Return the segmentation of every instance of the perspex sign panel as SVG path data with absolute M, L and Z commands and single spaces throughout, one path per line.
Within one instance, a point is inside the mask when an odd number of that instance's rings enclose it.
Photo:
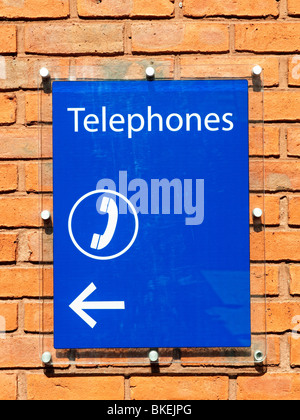
M 248 79 L 211 80 L 103 81 L 55 81 L 52 86 L 53 136 L 54 314 L 54 348 L 59 349 L 150 348 L 233 348 L 247 348 L 251 346 L 249 224 L 249 140 Z

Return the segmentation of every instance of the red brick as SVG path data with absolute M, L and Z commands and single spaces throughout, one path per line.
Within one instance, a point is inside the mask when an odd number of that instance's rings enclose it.
M 290 278 L 290 294 L 293 295 L 300 295 L 300 265 L 291 265 L 289 266 Z
M 292 225 L 300 225 L 300 196 L 292 196 L 294 197 L 289 197 L 289 224 Z
M 254 23 L 236 24 L 235 37 L 235 45 L 237 51 L 270 52 L 297 52 L 300 50 L 300 46 L 298 41 L 300 36 L 300 22 L 265 22 L 263 23 Z
M 257 295 L 264 296 L 265 294 L 269 296 L 278 296 L 279 292 L 279 285 L 278 266 L 274 265 L 268 265 L 256 264 L 251 264 L 250 270 L 251 274 L 251 295 Z
M 287 331 L 291 331 L 294 327 L 292 320 L 296 316 L 300 314 L 300 302 L 268 302 L 267 305 L 267 312 L 266 316 L 267 324 L 267 332 L 276 332 L 281 333 Z
M 300 86 L 300 56 L 298 55 L 295 56 L 289 59 L 288 82 L 289 86 Z
M 18 186 L 18 166 L 15 164 L 1 164 L 0 167 L 0 192 L 11 192 L 17 190 Z
M 279 135 L 280 131 L 278 126 L 269 126 L 265 125 L 264 127 L 259 125 L 250 125 L 249 130 L 249 156 L 272 156 L 277 157 L 280 155 L 279 144 Z
M 288 0 L 288 14 L 291 15 L 300 15 L 300 5 L 298 0 Z
M 261 302 L 252 302 L 251 309 L 252 316 L 251 319 L 251 331 L 257 333 L 267 332 L 268 333 L 282 333 L 286 332 L 291 331 L 295 328 L 295 323 L 293 323 L 293 318 L 299 315 L 300 303 L 295 301 L 290 301 L 278 302 L 272 301 L 274 302 L 267 302 L 266 305 Z
M 0 226 L 9 227 L 41 226 L 40 207 L 41 198 L 35 194 L 31 196 L 17 197 L 6 197 L 0 198 L 0 211 L 1 217 L 0 222 Z
M 16 260 L 17 246 L 18 235 L 17 234 L 9 233 L 0 233 L 0 262 L 13 262 Z M 0 212 L 0 213 L 2 217 L 1 210 Z
M 265 211 L 262 217 L 262 222 L 267 225 L 278 225 L 280 221 L 279 218 L 279 197 L 271 195 L 256 195 L 250 194 L 250 223 L 254 223 L 253 219 L 253 215 L 252 213 L 254 208 L 260 208 Z
M 288 156 L 291 156 L 300 157 L 300 127 L 289 127 L 287 131 L 287 146 Z
M 157 18 L 166 17 L 170 17 L 174 16 L 174 0 L 157 0 L 154 2 L 151 0 L 133 0 L 133 4 L 130 13 L 130 17 L 149 17 Z
M 18 327 L 18 304 L 14 302 L 7 302 L 1 301 L 0 304 L 0 338 L 4 331 L 8 332 L 16 330 Z M 5 340 L 5 335 L 4 338 Z
M 67 17 L 69 14 L 69 0 L 22 0 L 22 3 L 18 2 L 8 2 L 4 0 L 1 0 L 0 5 L 0 17 L 3 18 L 15 19 L 32 18 L 58 18 Z
M 26 266 L 20 267 L 10 267 L 0 266 L 0 298 L 40 297 L 40 295 L 45 296 L 53 296 L 53 275 L 51 267 L 30 267 Z
M 5 25 L 5 24 L 0 26 L 0 53 L 15 53 L 17 49 L 17 37 L 16 26 L 12 25 Z
M 41 164 L 36 162 L 32 163 L 26 163 L 25 168 L 25 177 L 26 191 L 31 192 L 40 192 L 38 191 L 46 192 L 50 192 L 53 190 L 52 177 L 52 162 L 43 161 Z
M 121 376 L 68 376 L 48 377 L 41 373 L 29 373 L 27 376 L 27 392 L 28 400 L 124 400 L 124 378 Z
M 148 377 L 133 377 L 130 379 L 131 399 L 138 400 L 213 400 L 226 400 L 228 397 L 228 377 L 224 376 L 206 376 L 197 377 L 188 375 L 181 377 L 172 377 L 168 376 L 160 377 L 156 376 Z
M 229 50 L 229 28 L 227 24 L 195 22 L 183 22 L 166 21 L 160 22 L 132 23 L 132 49 L 134 53 L 142 52 L 146 53 L 157 52 L 225 52 Z
M 300 261 L 300 231 L 281 231 L 251 232 L 250 237 L 250 256 L 252 261 L 260 261 L 265 259 L 268 261 Z M 264 252 L 264 238 L 265 240 L 265 255 Z
M 3 127 L 0 130 L 0 159 L 30 159 L 44 157 L 52 157 L 52 128 L 44 126 L 41 130 L 41 147 L 39 147 L 40 140 L 39 139 L 39 130 L 36 128 L 31 128 L 19 127 L 21 128 Z
M 48 333 L 53 332 L 53 306 L 52 302 L 35 302 L 26 302 L 24 306 L 25 310 L 24 329 L 27 332 L 41 332 Z
M 32 335 L 13 335 L 7 334 L 4 340 L 1 340 L 0 353 L 0 368 L 31 368 L 42 367 L 42 365 L 39 354 L 40 346 L 40 338 L 38 334 Z
M 154 57 L 144 58 L 128 56 L 111 58 L 99 57 L 80 57 L 76 59 L 76 78 L 88 78 L 126 80 L 145 79 L 145 72 L 147 67 L 151 66 L 155 69 L 156 77 L 161 78 L 172 78 L 174 75 L 174 57 Z
M 300 180 L 299 161 L 290 160 L 292 161 L 284 160 L 265 160 L 263 167 L 263 162 L 255 160 L 250 160 L 250 190 L 262 190 L 265 188 L 266 191 L 277 191 L 300 190 Z M 265 186 L 263 183 L 263 173 L 265 177 Z
M 123 52 L 123 35 L 124 23 L 89 23 L 70 23 L 61 24 L 57 23 L 35 24 L 28 25 L 25 29 L 25 52 L 30 53 L 53 55 L 58 54 L 66 54 L 68 55 L 90 53 L 95 54 L 114 54 Z
M 263 69 L 263 78 L 265 86 L 277 86 L 279 83 L 279 63 L 277 57 L 273 57 L 233 56 L 203 56 L 185 55 L 181 57 L 180 68 L 182 78 L 192 78 L 197 77 L 201 78 L 206 77 L 229 77 L 248 78 L 252 75 L 252 70 L 255 65 L 260 65 Z
M 6 94 L 0 94 L 0 124 L 11 124 L 15 122 L 16 120 L 16 106 L 17 108 L 16 98 L 14 94 L 8 94 L 4 93 Z
M 299 400 L 300 390 L 300 374 L 294 373 L 267 373 L 263 375 L 245 376 L 239 376 L 237 379 L 237 399 L 240 400 Z
M 0 400 L 4 401 L 9 400 L 16 400 L 17 398 L 17 378 L 15 374 L 9 373 L 3 373 L 3 371 L 0 375 Z
M 300 317 L 299 315 L 295 317 L 295 321 L 294 326 L 295 330 L 293 334 L 289 337 L 290 351 L 290 365 L 293 367 L 299 367 L 300 365 L 300 342 L 299 344 L 300 336 Z
M 264 113 L 265 121 L 299 121 L 300 119 L 299 113 L 300 101 L 300 92 L 296 91 L 266 91 L 264 95 Z
M 217 0 L 211 0 L 208 2 L 201 2 L 198 0 L 185 0 L 184 5 L 184 12 L 185 16 L 194 17 L 224 16 L 250 17 L 272 16 L 278 16 L 279 13 L 278 8 L 278 4 L 276 0 L 234 0 L 236 1 L 228 0 L 224 0 L 221 2 Z
M 26 93 L 25 102 L 26 112 L 25 110 L 26 118 L 26 123 L 32 123 L 41 121 L 44 122 L 52 122 L 52 95 L 46 94 L 39 92 L 40 93 L 32 92 Z

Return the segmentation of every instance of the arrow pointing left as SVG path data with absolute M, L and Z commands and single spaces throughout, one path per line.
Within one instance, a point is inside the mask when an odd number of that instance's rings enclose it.
M 91 295 L 96 289 L 96 288 L 93 282 L 68 306 L 93 329 L 97 322 L 84 311 L 88 309 L 100 309 L 104 310 L 111 309 L 125 309 L 125 301 L 98 301 L 92 302 L 90 301 L 86 302 L 85 299 Z

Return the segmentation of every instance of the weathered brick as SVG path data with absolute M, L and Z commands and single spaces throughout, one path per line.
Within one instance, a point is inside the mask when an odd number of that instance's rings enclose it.
M 17 33 L 16 26 L 14 25 L 1 25 L 0 28 L 0 53 L 16 53 L 17 49 Z
M 280 220 L 279 219 L 279 197 L 270 195 L 256 195 L 250 194 L 250 223 L 254 223 L 253 219 L 253 215 L 252 213 L 254 208 L 260 208 L 264 210 L 264 213 L 262 217 L 262 223 L 269 225 L 278 225 Z
M 300 127 L 289 127 L 287 131 L 287 148 L 288 156 L 291 156 L 300 157 Z
M 70 376 L 48 377 L 41 373 L 27 373 L 27 392 L 28 400 L 124 400 L 124 376 Z
M 298 0 L 288 0 L 288 14 L 291 15 L 300 15 L 300 5 Z
M 170 54 L 172 52 L 225 52 L 229 50 L 229 28 L 227 24 L 195 22 L 180 22 L 169 21 L 165 22 L 160 22 L 132 23 L 132 49 L 134 53 L 142 52 L 146 53 L 161 52 L 166 52 Z
M 0 400 L 4 401 L 11 400 L 13 400 L 12 401 L 17 399 L 17 379 L 16 374 L 2 372 L 0 375 Z
M 278 266 L 274 265 L 268 265 L 256 264 L 251 264 L 250 270 L 251 276 L 251 295 L 255 295 L 262 296 L 266 295 L 271 296 L 278 296 L 279 292 L 279 283 Z
M 0 124 L 11 124 L 15 122 L 16 120 L 16 111 L 17 105 L 16 98 L 14 94 L 10 94 L 4 93 L 6 94 L 0 94 Z
M 44 232 L 43 233 L 39 232 L 29 232 L 27 241 L 30 252 L 29 261 L 32 262 L 38 262 L 41 260 L 48 263 L 53 261 L 53 236 Z M 42 243 L 42 249 L 40 247 Z
M 11 192 L 17 190 L 18 186 L 18 166 L 15 164 L 1 164 L 0 167 L 0 192 Z
M 181 350 L 181 362 L 182 366 L 228 366 L 228 358 L 230 358 L 235 367 L 247 365 L 247 361 L 251 366 L 253 362 L 249 356 L 240 356 L 238 350 L 235 355 L 233 349 L 216 349 L 214 353 L 210 352 L 207 352 L 207 349 L 201 349 L 185 348 Z M 271 365 L 275 366 L 280 364 L 280 338 L 273 335 L 268 335 L 267 337 L 263 336 L 255 336 L 255 345 L 259 347 L 263 352 L 267 343 L 267 357 L 264 361 L 264 365 Z
M 265 121 L 299 121 L 300 119 L 299 113 L 300 101 L 300 92 L 296 91 L 266 91 L 264 95 L 264 113 Z
M 53 269 L 50 267 L 30 267 L 26 266 L 20 267 L 11 267 L 0 266 L 0 297 L 5 298 L 40 297 L 40 295 L 49 297 L 53 296 Z M 40 289 L 40 284 L 43 287 Z
M 224 0 L 221 2 L 217 0 L 211 0 L 208 2 L 202 2 L 198 0 L 185 0 L 184 5 L 184 12 L 185 16 L 194 17 L 223 16 L 251 17 L 272 16 L 278 16 L 279 13 L 278 8 L 278 2 L 275 0 Z
M 237 379 L 237 399 L 240 400 L 299 400 L 300 390 L 300 374 L 294 373 L 267 373 L 263 375 L 247 376 L 239 376 Z
M 250 176 L 250 190 L 256 190 L 277 191 L 300 190 L 300 180 L 299 161 L 290 160 L 292 161 L 285 160 L 265 160 L 264 165 L 262 161 L 250 160 L 249 170 Z M 262 182 L 264 178 L 265 184 Z
M 228 377 L 224 376 L 206 376 L 197 377 L 193 376 L 175 377 L 166 376 L 164 377 L 152 376 L 154 377 L 133 377 L 130 379 L 131 399 L 138 400 L 192 400 L 196 399 L 211 400 L 226 400 L 228 397 Z
M 10 332 L 16 330 L 18 327 L 18 304 L 14 302 L 7 302 L 1 301 L 0 304 L 0 339 L 5 330 L 5 332 Z
M 300 225 L 300 196 L 293 196 L 289 197 L 289 218 L 288 218 L 290 226 L 291 225 Z
M 25 29 L 25 51 L 28 53 L 45 54 L 49 55 L 64 54 L 70 55 L 75 54 L 84 54 L 88 53 L 97 54 L 115 54 L 123 52 L 123 35 L 124 23 L 111 23 L 70 23 L 61 24 L 57 23 L 35 24 L 28 25 Z
M 13 233 L 0 233 L 0 262 L 13 262 L 16 260 L 17 246 L 18 235 Z M 2 214 L 0 210 L 0 212 L 2 218 Z
M 300 55 L 297 55 L 292 57 L 289 60 L 288 80 L 289 87 L 290 86 L 300 86 Z
M 293 265 L 289 265 L 290 279 L 290 294 L 293 295 L 300 295 L 300 265 L 296 265 L 292 264 Z
M 44 301 L 45 302 L 35 302 L 26 302 L 24 306 L 25 310 L 24 329 L 27 332 L 41 332 L 48 333 L 53 332 L 53 303 Z
M 18 19 L 29 18 L 33 19 L 38 18 L 58 18 L 67 17 L 69 14 L 69 0 L 19 0 L 15 1 L 9 0 L 0 0 L 0 18 Z
M 0 159 L 36 159 L 42 157 L 52 157 L 52 127 L 43 126 L 40 131 L 34 127 L 30 128 L 20 127 L 21 128 L 3 127 L 0 130 Z M 41 134 L 41 138 L 39 138 L 39 134 Z
M 115 57 L 111 58 L 99 57 L 82 57 L 76 58 L 76 77 L 80 79 L 87 78 L 94 79 L 92 78 L 116 80 L 129 80 L 144 79 L 147 66 L 152 66 L 155 70 L 156 77 L 160 79 L 163 78 L 172 78 L 174 75 L 174 57 L 151 57 L 147 58 L 143 57 L 141 58 L 137 57 L 125 56 L 123 57 Z
M 0 59 L 0 89 L 7 90 L 23 88 L 28 89 L 35 89 L 41 85 L 41 78 L 38 71 L 43 67 L 47 67 L 50 71 L 52 78 L 68 78 L 69 74 L 69 58 L 43 57 L 43 58 L 2 56 Z
M 203 56 L 185 55 L 181 57 L 180 67 L 181 73 L 181 77 L 185 78 L 204 77 L 226 77 L 249 78 L 255 65 L 260 65 L 263 69 L 263 78 L 265 86 L 277 86 L 279 83 L 279 65 L 278 58 L 274 57 L 267 57 L 240 56 Z
M 172 17 L 174 14 L 174 5 L 173 0 L 158 0 L 154 2 L 150 0 L 133 0 L 129 2 L 117 0 L 104 0 L 100 2 L 96 0 L 77 0 L 78 14 L 83 17 L 116 17 L 114 18 L 123 17 L 162 17 Z
M 300 231 L 294 230 L 296 231 L 277 231 L 255 232 L 251 232 L 250 237 L 250 256 L 252 261 L 260 261 L 265 259 L 268 261 L 300 261 Z M 264 238 L 265 240 L 265 255 L 264 252 Z
M 235 37 L 235 45 L 237 51 L 270 52 L 291 52 L 291 53 L 300 51 L 300 46 L 298 41 L 300 36 L 300 23 L 296 22 L 276 22 L 276 24 L 269 22 L 262 23 L 256 23 L 236 24 Z

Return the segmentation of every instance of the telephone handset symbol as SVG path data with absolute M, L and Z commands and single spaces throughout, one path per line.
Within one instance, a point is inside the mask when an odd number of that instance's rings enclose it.
M 103 196 L 100 208 L 100 213 L 108 213 L 108 221 L 107 226 L 105 232 L 101 235 L 94 233 L 92 239 L 90 247 L 99 250 L 105 248 L 111 241 L 115 232 L 116 227 L 118 219 L 118 209 L 115 200 L 109 197 Z

